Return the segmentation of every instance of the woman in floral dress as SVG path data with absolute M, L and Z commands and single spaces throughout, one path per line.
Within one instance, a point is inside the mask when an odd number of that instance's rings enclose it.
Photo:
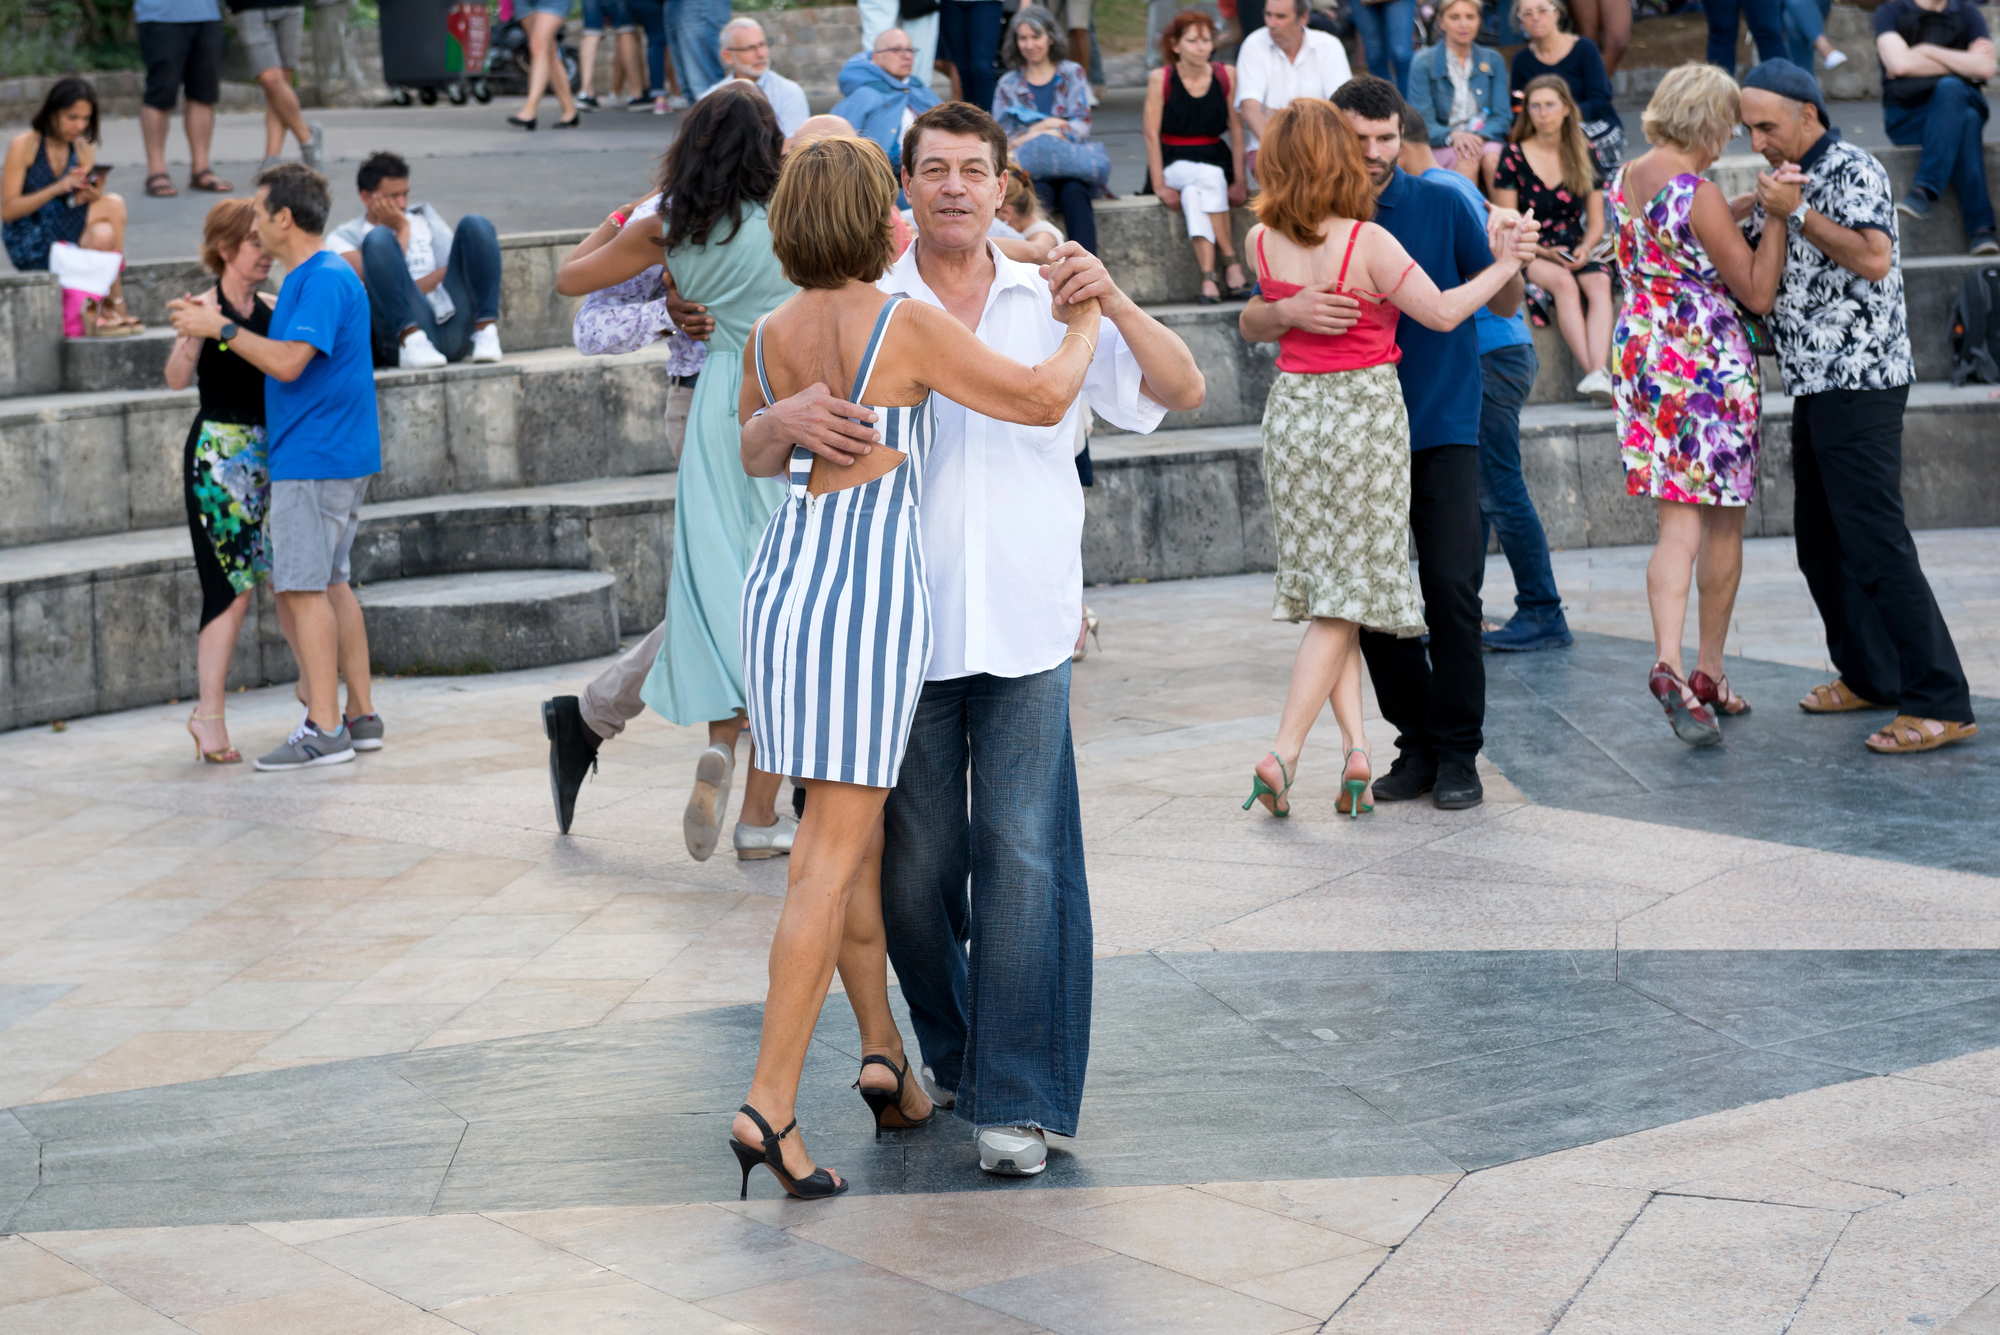
M 1757 365 L 1739 304 L 1761 314 L 1772 307 L 1784 258 L 1783 228 L 1767 228 L 1754 253 L 1737 228 L 1727 199 L 1700 175 L 1718 158 L 1740 118 L 1737 85 L 1716 67 L 1687 65 L 1668 73 L 1646 110 L 1643 125 L 1652 149 L 1622 168 L 1609 194 L 1628 299 L 1613 333 L 1612 361 L 1617 429 L 1629 495 L 1654 499 L 1660 534 L 1648 567 L 1647 584 L 1658 655 L 1648 683 L 1682 741 L 1701 747 L 1721 740 L 1715 713 L 1744 714 L 1750 705 L 1730 691 L 1723 669 L 1723 646 L 1741 573 L 1743 520 L 1755 492 L 1760 400 Z M 1682 679 L 1682 644 L 1691 581 L 1700 585 L 1697 671 Z

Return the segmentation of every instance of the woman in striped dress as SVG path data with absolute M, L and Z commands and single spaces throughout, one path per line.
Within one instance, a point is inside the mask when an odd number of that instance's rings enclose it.
M 1013 422 L 1059 423 L 1082 386 L 1099 329 L 1096 303 L 1055 309 L 1070 331 L 1054 354 L 1032 369 L 990 350 L 953 316 L 920 301 L 888 298 L 874 286 L 895 255 L 890 217 L 898 182 L 879 146 L 845 135 L 793 149 L 770 203 L 771 241 L 788 279 L 803 290 L 761 322 L 746 351 L 739 415 L 746 424 L 772 403 L 817 384 L 851 388 L 849 402 L 867 407 L 881 442 L 843 464 L 785 441 L 763 449 L 746 435 L 742 463 L 750 476 L 790 476 L 789 494 L 767 527 L 746 581 L 741 619 L 750 726 L 760 758 L 804 782 L 810 793 L 791 857 L 787 900 L 774 936 L 757 1069 L 730 1141 L 745 1174 L 762 1162 L 795 1197 L 816 1198 L 844 1192 L 847 1183 L 813 1163 L 794 1130 L 796 1084 L 836 964 L 859 1022 L 864 1055 L 859 1085 L 880 1129 L 922 1125 L 933 1109 L 913 1079 L 888 1002 L 880 888 L 883 807 L 897 775 L 931 648 L 930 610 L 917 508 L 934 391 L 975 412 Z

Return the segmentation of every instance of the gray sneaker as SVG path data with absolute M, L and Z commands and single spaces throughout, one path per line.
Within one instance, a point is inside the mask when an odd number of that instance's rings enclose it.
M 260 757 L 254 763 L 256 769 L 262 771 L 296 770 L 316 766 L 349 763 L 354 759 L 355 749 L 346 727 L 333 734 L 326 734 L 309 720 L 302 720 L 283 745 Z
M 383 746 L 384 725 L 379 713 L 370 713 L 363 716 L 344 718 L 344 727 L 352 739 L 353 748 L 356 752 L 381 750 Z
M 1046 1166 L 1046 1134 L 1037 1128 L 1005 1126 L 985 1128 L 977 1133 L 981 1169 L 991 1173 L 1014 1176 L 1032 1176 L 1041 1173 Z
M 279 165 L 284 161 L 281 155 L 266 156 L 260 161 L 256 170 L 261 172 Z
M 684 837 L 689 853 L 697 861 L 706 861 L 713 852 L 720 835 L 720 825 L 726 810 L 733 775 L 734 749 L 724 743 L 713 743 L 698 757 L 696 782 L 683 817 Z
M 324 133 L 322 123 L 315 121 L 309 123 L 311 138 L 301 146 L 301 160 L 309 167 L 316 171 L 323 171 L 324 153 Z

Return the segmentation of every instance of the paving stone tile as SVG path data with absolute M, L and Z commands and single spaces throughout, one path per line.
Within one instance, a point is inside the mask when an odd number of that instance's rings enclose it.
M 430 1311 L 467 1299 L 527 1292 L 574 1289 L 617 1280 L 597 1264 L 477 1215 L 442 1215 L 302 1244 L 301 1250 L 373 1286 Z
M 181 1323 L 202 1335 L 260 1335 L 281 1330 L 286 1335 L 448 1335 L 462 1328 L 350 1277 L 336 1275 L 330 1283 L 184 1317 Z
M 201 1080 L 223 1075 L 271 1042 L 280 1032 L 275 1030 L 149 1033 L 136 1036 L 37 1095 L 33 1102 L 75 1098 L 101 1093 Z
M 1235 1287 L 1253 1279 L 1372 1249 L 1366 1242 L 1236 1202 L 1193 1191 L 1181 1191 L 1066 1216 L 1050 1226 L 1074 1237 L 1212 1284 Z
M 312 929 L 233 976 L 236 982 L 301 982 L 358 981 L 373 978 L 407 954 L 423 937 L 366 937 L 347 941 L 334 934 Z
M 411 1221 L 412 1216 L 387 1216 L 374 1218 L 350 1218 L 254 1223 L 250 1226 L 289 1245 L 296 1246 L 325 1239 Z
M 50 1004 L 63 1008 L 183 1007 L 237 974 L 233 966 L 209 967 L 127 963 L 113 972 L 67 988 L 60 1000 Z
M 1199 1184 L 1196 1190 L 1325 1228 L 1384 1247 L 1398 1246 L 1450 1190 L 1450 1184 L 1429 1176 L 1407 1175 L 1390 1177 Z
M 325 1007 L 272 1042 L 259 1055 L 276 1058 L 303 1057 L 325 1060 L 407 1051 L 449 1023 L 464 1009 L 458 1004 L 415 1005 L 341 1004 Z
M 176 1318 L 273 1297 L 337 1280 L 336 1271 L 272 1238 L 242 1225 L 130 1230 L 64 1247 L 62 1259 L 158 1312 Z
M 100 1282 L 87 1272 L 52 1254 L 24 1237 L 0 1237 L 0 1309 L 93 1287 Z
M 706 1300 L 703 1306 L 772 1335 L 862 1335 L 876 1331 L 964 1331 L 974 1335 L 1028 1335 L 1039 1328 L 950 1294 L 943 1293 L 870 1266 L 855 1265 L 840 1270 L 748 1288 Z
M 1095 1335 L 1099 1332 L 1149 1331 L 1215 1332 L 1219 1335 L 1263 1335 L 1314 1328 L 1318 1321 L 1303 1313 L 1194 1279 L 1127 1256 L 1114 1256 L 966 1291 L 964 1297 L 1061 1335 Z
M 1242 1281 L 1230 1286 L 1235 1290 L 1320 1319 L 1328 1318 L 1379 1266 L 1390 1254 L 1386 1248 L 1371 1247 L 1363 1251 L 1290 1270 Z
M 578 932 L 554 943 L 521 969 L 517 976 L 522 979 L 628 979 L 639 982 L 662 970 L 695 939 L 692 935 L 594 932 Z
M 230 982 L 219 985 L 176 1013 L 165 1027 L 181 1031 L 203 1031 L 286 1030 L 297 1025 L 347 991 L 350 985 L 343 982 Z
M 14 1328 L 40 1335 L 184 1335 L 186 1328 L 110 1287 L 100 1284 L 93 1287 L 4 1307 L 0 1311 Z
M 584 920 L 581 914 L 502 914 L 470 913 L 453 921 L 409 952 L 413 958 L 458 958 L 533 957 L 547 949 Z
M 792 1236 L 820 1244 L 933 1288 L 952 1293 L 1111 1254 L 1070 1235 L 991 1207 L 989 1195 L 935 1194 L 931 1195 L 864 1197 L 858 1207 L 822 1221 L 800 1222 L 790 1228 Z
M 469 1329 L 481 1335 L 649 1335 L 659 1332 L 690 1335 L 756 1335 L 751 1328 L 635 1282 L 619 1282 L 577 1290 L 527 1293 L 465 1300 L 447 1305 L 440 1313 L 452 1323 L 447 1329 Z
M 853 1258 L 726 1210 L 703 1204 L 621 1215 L 600 1222 L 542 1221 L 531 1215 L 509 1215 L 508 1226 L 685 1301 L 698 1302 L 723 1294 L 856 1266 Z

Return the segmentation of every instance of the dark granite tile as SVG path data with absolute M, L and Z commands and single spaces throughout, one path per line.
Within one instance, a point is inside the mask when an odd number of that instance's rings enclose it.
M 0 1113 L 0 1234 L 12 1231 L 7 1220 L 39 1185 L 39 1143 L 11 1113 Z
M 2000 998 L 1986 998 L 1978 1001 L 1831 1031 L 1774 1046 L 1770 1050 L 1834 1063 L 1863 1072 L 1883 1074 L 2000 1046 Z
M 326 1177 L 302 1173 L 289 1164 L 260 1175 L 237 1175 L 221 1169 L 205 1178 L 138 1181 L 100 1181 L 40 1186 L 14 1214 L 6 1227 L 17 1232 L 239 1223 L 257 1220 L 371 1217 L 428 1213 L 443 1175 L 443 1164 L 426 1176 L 396 1171 L 348 1171 Z
M 1673 989 L 1634 983 L 1686 1017 L 1748 1046 L 1768 1046 L 1825 1032 L 1937 1011 L 2000 995 L 2000 982 L 1979 979 L 1962 982 L 1892 978 L 1876 981 L 1812 978 L 1794 980 L 1780 990 L 1772 988 L 1770 980 L 1740 979 L 1690 983 Z

